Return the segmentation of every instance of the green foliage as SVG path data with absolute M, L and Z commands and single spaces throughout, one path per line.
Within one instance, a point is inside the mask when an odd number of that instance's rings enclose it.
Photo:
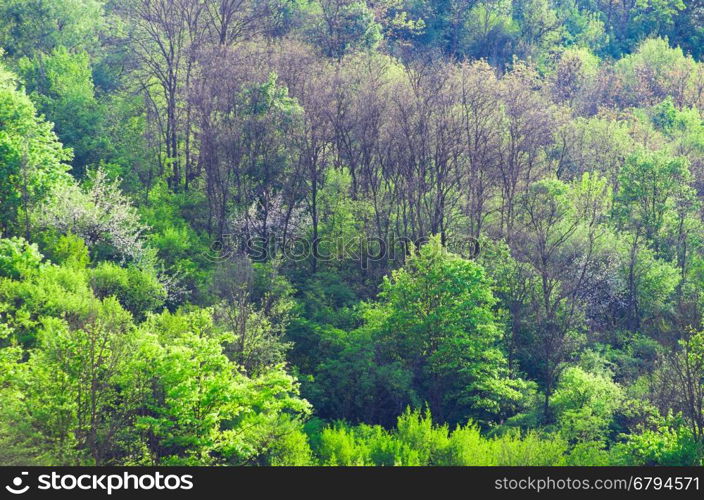
M 308 413 L 308 403 L 298 398 L 296 381 L 280 367 L 251 380 L 242 375 L 223 353 L 222 343 L 227 338 L 218 338 L 206 310 L 187 314 L 152 317 L 142 326 L 137 352 L 130 369 L 135 384 L 132 390 L 145 395 L 144 405 L 147 413 L 137 417 L 135 427 L 145 438 L 150 437 L 150 456 L 155 464 L 250 464 L 274 446 L 276 455 L 285 454 L 284 441 L 275 442 L 276 438 L 296 431 L 295 416 Z M 301 445 L 299 439 L 291 438 L 292 452 L 300 454 Z M 151 380 L 160 380 L 160 385 L 153 388 Z
M 382 39 L 381 27 L 375 20 L 374 13 L 365 1 L 345 0 L 319 0 L 308 13 L 309 17 L 306 21 L 311 40 L 322 48 L 328 56 L 340 59 L 347 53 L 357 50 L 370 50 L 375 48 Z
M 696 73 L 696 63 L 691 57 L 684 54 L 680 47 L 671 48 L 667 41 L 659 38 L 645 40 L 640 44 L 635 52 L 624 57 L 616 63 L 615 70 L 623 89 L 620 94 L 626 105 L 637 106 L 641 105 L 654 104 L 664 99 L 669 95 L 676 99 L 681 103 L 686 99 L 686 94 L 692 90 L 692 85 L 696 85 L 694 80 Z
M 593 54 L 586 48 L 567 48 L 560 56 L 555 68 L 554 79 L 554 92 L 558 100 L 564 100 L 573 101 L 579 94 L 584 92 L 599 72 L 599 58 Z
M 26 85 L 27 91 L 40 112 L 55 124 L 55 130 L 62 142 L 73 150 L 73 171 L 76 176 L 82 176 L 85 172 L 86 167 L 98 163 L 104 156 L 105 145 L 101 128 L 102 112 L 96 99 L 92 76 L 90 56 L 85 52 L 72 53 L 64 47 L 58 47 L 48 55 L 38 54 L 32 59 L 25 58 L 19 61 L 19 73 Z
M 11 56 L 31 56 L 37 51 L 49 52 L 59 46 L 88 49 L 96 46 L 97 34 L 105 22 L 102 15 L 103 3 L 99 0 L 1 0 L 0 5 L 0 17 L 3 21 L 0 25 L 0 44 Z
M 694 196 L 690 186 L 691 177 L 686 160 L 682 158 L 673 158 L 664 153 L 655 153 L 644 151 L 638 151 L 629 157 L 621 170 L 619 181 L 620 188 L 617 197 L 616 214 L 626 220 L 629 228 L 651 240 L 656 239 L 664 225 L 667 211 L 684 204 L 688 198 Z
M 69 233 L 58 237 L 54 234 L 46 233 L 43 243 L 43 248 L 47 258 L 53 262 L 58 264 L 77 267 L 81 269 L 86 268 L 90 262 L 89 250 L 82 238 Z
M 152 202 L 148 205 L 139 206 L 140 219 L 151 229 L 145 237 L 150 248 L 156 251 L 156 255 L 165 268 L 179 279 L 179 284 L 191 302 L 202 305 L 212 304 L 212 299 L 207 292 L 211 281 L 214 262 L 218 257 L 212 250 L 208 236 L 198 232 L 186 220 L 189 214 L 199 208 L 198 201 L 186 195 L 169 194 L 164 185 L 159 185 L 152 194 Z
M 67 182 L 65 162 L 71 159 L 71 152 L 62 147 L 52 129 L 52 125 L 38 116 L 34 106 L 29 98 L 18 86 L 17 79 L 0 65 L 0 227 L 4 233 L 21 233 L 28 237 L 32 234 L 29 219 L 29 213 L 47 194 L 53 187 Z
M 593 374 L 576 367 L 570 367 L 562 373 L 557 389 L 551 400 L 561 434 L 569 441 L 580 443 L 606 442 L 609 437 L 609 429 L 613 422 L 614 414 L 621 404 L 624 397 L 622 389 L 604 374 Z
M 494 64 L 503 65 L 509 61 L 514 50 L 520 27 L 511 17 L 509 2 L 499 2 L 493 4 L 481 2 L 476 4 L 469 13 L 466 23 L 466 42 L 471 55 L 480 58 L 486 58 Z
M 567 123 L 561 132 L 566 142 L 561 171 L 569 178 L 579 177 L 584 172 L 599 172 L 608 177 L 612 177 L 616 174 L 629 155 L 634 149 L 634 141 L 630 134 L 628 122 L 595 117 L 587 118 L 580 117 Z M 571 90 L 561 88 L 563 80 L 557 80 L 556 85 L 556 91 L 568 95 Z M 556 78 L 560 75 L 559 71 Z
M 135 318 L 139 320 L 144 319 L 147 313 L 156 311 L 164 305 L 167 297 L 167 293 L 163 286 L 153 274 L 133 266 L 124 268 L 109 262 L 103 262 L 94 269 L 90 270 L 90 281 L 91 287 L 96 297 L 103 299 L 109 297 L 113 297 L 119 301 L 122 306 L 133 314 Z
M 639 433 L 625 436 L 625 442 L 615 445 L 614 455 L 617 461 L 625 465 L 655 465 L 670 466 L 699 465 L 701 461 L 701 444 L 696 441 L 691 432 L 679 419 L 669 416 L 655 429 L 646 429 Z
M 0 389 L 0 439 L 4 448 L 3 462 L 29 464 L 108 464 L 279 463 L 283 460 L 304 463 L 308 460 L 307 444 L 302 440 L 298 416 L 308 413 L 308 404 L 297 396 L 297 382 L 279 366 L 250 380 L 224 355 L 224 345 L 231 334 L 218 332 L 207 309 L 188 314 L 152 316 L 139 327 L 113 296 L 100 301 L 85 285 L 86 278 L 71 280 L 76 270 L 49 266 L 36 283 L 16 283 L 17 293 L 24 293 L 27 299 L 22 307 L 29 319 L 19 326 L 32 329 L 35 340 L 25 362 L 12 354 L 14 347 L 3 347 L 1 360 L 7 377 Z
M 319 444 L 313 449 L 321 465 L 353 466 L 367 465 L 386 466 L 484 466 L 563 465 L 565 460 L 566 444 L 561 439 L 554 437 L 542 437 L 534 433 L 522 435 L 515 432 L 492 438 L 483 437 L 476 425 L 470 424 L 451 431 L 445 426 L 435 426 L 429 414 L 407 411 L 399 417 L 395 430 L 387 431 L 379 427 L 361 426 L 351 428 L 341 424 L 326 428 L 321 432 Z
M 0 465 L 373 465 L 377 466 L 700 465 L 704 454 L 704 221 L 701 202 L 704 191 L 704 6 L 688 0 L 609 2 L 590 0 L 319 0 L 217 2 L 198 0 L 0 0 Z
M 379 346 L 382 364 L 397 364 L 412 377 L 414 389 L 444 421 L 461 422 L 471 417 L 482 420 L 498 415 L 519 398 L 520 381 L 509 379 L 507 362 L 499 344 L 500 333 L 492 307 L 495 303 L 490 284 L 481 266 L 450 253 L 441 244 L 439 238 L 435 237 L 408 258 L 406 265 L 384 281 L 380 295 L 381 303 L 366 312 L 365 319 Z
M 35 341 L 42 324 L 45 320 L 65 314 L 78 324 L 90 320 L 91 309 L 95 308 L 95 301 L 89 288 L 85 271 L 45 264 L 40 273 L 33 273 L 21 280 L 0 279 L 0 303 L 6 315 L 4 320 L 13 330 L 14 335 L 25 343 L 30 344 Z
M 296 421 L 291 429 L 284 432 L 279 432 L 274 441 L 270 443 L 265 456 L 262 461 L 263 465 L 274 466 L 309 466 L 314 464 L 311 448 L 308 441 L 307 436 L 301 429 Z
M 39 269 L 43 257 L 36 246 L 27 242 L 21 238 L 0 238 L 0 277 L 8 278 L 16 280 L 34 273 Z
M 59 463 L 76 465 L 92 463 L 105 463 L 114 451 L 114 437 L 122 422 L 126 408 L 115 385 L 116 377 L 120 376 L 128 358 L 131 333 L 131 318 L 113 298 L 102 303 L 94 301 L 88 308 L 88 316 L 81 321 L 68 321 L 57 318 L 47 318 L 40 322 L 36 346 L 31 352 L 28 362 L 20 365 L 13 380 L 0 394 L 2 398 L 2 424 L 18 423 L 13 429 L 3 429 L 2 435 L 8 435 L 10 441 L 4 444 L 22 457 L 22 463 L 29 464 Z

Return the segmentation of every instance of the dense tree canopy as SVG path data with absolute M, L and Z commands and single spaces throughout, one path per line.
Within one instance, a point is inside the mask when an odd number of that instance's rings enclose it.
M 377 0 L 0 0 L 0 465 L 700 465 L 704 456 L 704 211 L 704 4 L 698 0 Z

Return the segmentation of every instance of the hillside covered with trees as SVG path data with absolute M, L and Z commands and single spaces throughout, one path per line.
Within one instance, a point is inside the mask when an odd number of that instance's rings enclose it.
M 704 0 L 0 0 L 0 465 L 701 465 L 704 449 Z

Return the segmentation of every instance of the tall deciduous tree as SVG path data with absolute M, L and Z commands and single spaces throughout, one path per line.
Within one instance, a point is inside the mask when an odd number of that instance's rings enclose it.
M 37 115 L 35 107 L 27 95 L 19 89 L 16 77 L 0 66 L 0 229 L 5 233 L 23 234 L 27 239 L 31 239 L 31 230 L 30 211 L 47 195 L 51 188 L 68 180 L 66 163 L 71 159 L 71 152 L 63 148 L 52 129 L 52 125 Z
M 448 252 L 442 246 L 439 237 L 432 237 L 430 242 L 411 255 L 404 267 L 396 272 L 382 284 L 381 304 L 367 311 L 367 320 L 375 330 L 382 364 L 396 362 L 411 373 L 413 387 L 438 418 L 457 423 L 470 418 L 485 420 L 499 415 L 519 398 L 518 381 L 510 379 L 506 359 L 500 345 L 501 332 L 492 308 L 495 304 L 490 283 L 480 265 Z
M 534 343 L 529 355 L 538 359 L 545 392 L 544 411 L 549 419 L 549 400 L 564 362 L 574 347 L 573 337 L 582 326 L 585 300 L 601 273 L 603 241 L 607 233 L 602 223 L 608 207 L 609 191 L 605 178 L 586 174 L 571 187 L 560 181 L 548 179 L 534 183 L 520 199 L 517 214 L 518 223 L 512 245 L 516 258 L 527 266 L 528 275 L 532 277 L 532 292 L 526 304 L 529 312 L 529 329 L 533 331 Z

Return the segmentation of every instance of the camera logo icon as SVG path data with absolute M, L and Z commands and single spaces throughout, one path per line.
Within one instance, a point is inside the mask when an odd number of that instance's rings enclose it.
M 22 486 L 23 484 L 23 476 L 28 476 L 28 472 L 22 472 L 20 476 L 15 477 L 12 481 L 12 485 L 6 485 L 6 490 L 12 494 L 19 495 L 26 493 L 30 489 L 29 485 Z

